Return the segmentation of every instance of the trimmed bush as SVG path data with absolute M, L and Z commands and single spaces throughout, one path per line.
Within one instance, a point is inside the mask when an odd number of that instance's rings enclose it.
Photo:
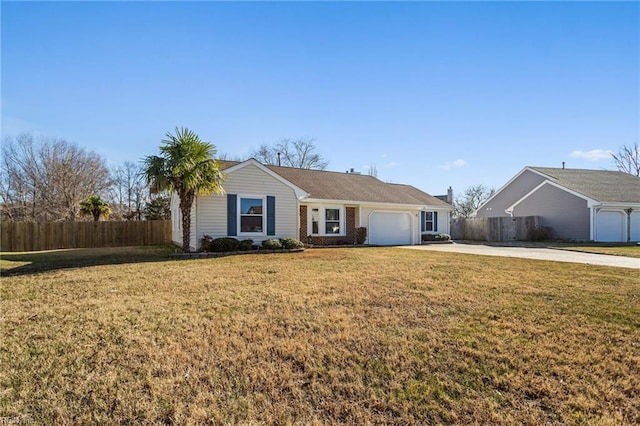
M 239 242 L 238 249 L 241 251 L 251 251 L 253 248 L 253 240 L 249 239 L 246 239 Z
M 531 230 L 528 235 L 528 239 L 531 241 L 548 241 L 552 239 L 554 234 L 553 228 L 544 226 L 541 226 Z
M 275 250 L 282 249 L 282 245 L 279 239 L 269 239 L 262 242 L 262 247 L 267 250 Z
M 304 244 L 300 241 L 294 238 L 281 238 L 279 241 L 284 249 L 296 249 L 303 248 Z
M 214 239 L 212 237 L 208 235 L 204 235 L 201 239 L 201 246 L 200 250 L 203 252 L 208 252 L 212 251 L 211 248 L 211 243 Z
M 423 234 L 422 236 L 422 240 L 423 242 L 434 241 L 449 241 L 451 238 L 449 234 L 444 233 L 441 233 L 437 234 Z
M 360 227 L 355 229 L 355 236 L 356 244 L 362 245 L 360 244 L 364 244 L 366 240 L 367 236 L 367 228 L 365 227 Z
M 237 239 L 229 237 L 224 237 L 215 239 L 210 242 L 210 251 L 215 252 L 228 252 L 237 251 L 239 247 L 239 242 Z

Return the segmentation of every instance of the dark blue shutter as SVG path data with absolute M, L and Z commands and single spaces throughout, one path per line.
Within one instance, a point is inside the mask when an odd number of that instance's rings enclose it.
M 421 211 L 421 232 L 425 232 L 426 228 L 426 213 L 425 211 Z
M 237 194 L 227 194 L 227 236 L 237 236 Z
M 267 235 L 271 236 L 275 235 L 275 196 L 267 196 Z
M 433 230 L 434 232 L 438 232 L 438 212 L 434 212 L 433 215 Z

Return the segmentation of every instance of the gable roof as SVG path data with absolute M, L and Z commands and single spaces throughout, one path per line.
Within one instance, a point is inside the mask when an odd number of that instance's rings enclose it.
M 541 167 L 527 167 L 532 171 L 537 172 L 546 176 L 553 182 L 592 199 L 601 202 L 609 202 L 640 203 L 640 178 L 623 172 L 603 170 L 577 169 L 568 169 Z
M 265 167 L 308 193 L 308 198 L 322 200 L 333 200 L 398 204 L 442 207 L 451 209 L 450 205 L 410 185 L 390 184 L 383 182 L 372 176 L 350 173 L 346 173 L 267 165 Z M 223 171 L 240 163 L 233 161 L 225 161 L 219 160 L 220 167 Z
M 450 203 L 448 203 L 440 197 L 448 197 L 446 196 L 433 196 L 417 188 L 410 185 L 402 184 L 388 184 L 395 188 L 395 189 L 403 192 L 418 200 L 423 204 L 430 205 L 448 207 L 452 207 Z
M 308 193 L 301 188 L 269 169 L 264 165 L 252 158 L 242 162 L 217 160 L 221 170 L 224 170 L 229 173 L 247 166 L 253 165 L 272 177 L 291 188 L 299 199 L 308 196 Z

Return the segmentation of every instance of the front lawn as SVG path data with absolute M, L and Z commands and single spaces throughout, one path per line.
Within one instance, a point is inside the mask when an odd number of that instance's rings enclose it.
M 136 257 L 111 252 L 112 262 L 77 252 L 82 267 L 75 267 L 67 257 L 62 268 L 53 260 L 41 268 L 24 253 L 3 268 L 13 276 L 2 275 L 0 338 L 0 417 L 49 424 L 119 423 L 237 424 L 423 424 L 446 423 L 517 424 L 640 424 L 640 283 L 637 270 L 586 265 L 384 248 L 356 249 L 318 249 L 292 254 L 254 255 L 192 260 L 167 260 L 167 248 Z
M 571 245 L 567 246 L 563 246 L 562 248 L 567 250 L 571 250 L 592 253 L 601 254 L 605 254 L 631 257 L 640 258 L 640 246 L 636 245 L 622 245 L 618 246 L 598 245 L 579 245 L 577 246 Z

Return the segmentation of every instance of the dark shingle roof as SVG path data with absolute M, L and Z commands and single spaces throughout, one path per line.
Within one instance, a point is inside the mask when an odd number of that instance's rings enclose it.
M 267 165 L 266 167 L 283 178 L 309 193 L 309 198 L 316 199 L 400 204 L 451 207 L 450 205 L 410 185 L 390 184 L 381 181 L 371 176 L 352 173 L 345 173 L 284 167 Z M 223 170 L 240 163 L 237 162 L 219 161 Z
M 595 200 L 602 202 L 625 202 L 640 203 L 640 178 L 629 174 L 617 171 L 578 169 L 569 169 L 538 167 L 528 167 L 531 169 L 541 173 L 550 177 L 552 181 Z

